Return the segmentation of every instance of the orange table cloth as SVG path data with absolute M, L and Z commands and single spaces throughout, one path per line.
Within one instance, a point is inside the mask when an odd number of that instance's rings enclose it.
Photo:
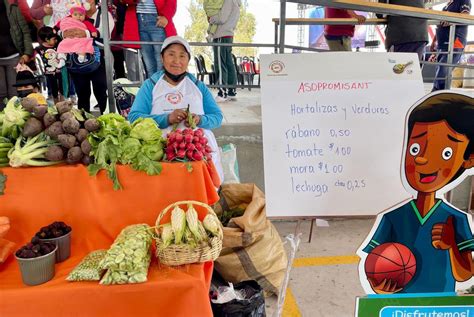
M 171 203 L 181 200 L 195 200 L 211 204 L 215 203 L 218 199 L 213 180 L 216 171 L 202 162 L 193 162 L 191 173 L 183 163 L 164 163 L 161 175 L 149 176 L 142 172 L 137 172 L 126 166 L 118 166 L 118 175 L 124 190 L 114 191 L 111 182 L 102 170 L 95 178 L 88 175 L 86 167 L 80 165 L 37 168 L 5 168 L 1 170 L 7 177 L 5 195 L 0 196 L 0 215 L 10 217 L 11 229 L 6 238 L 17 243 L 19 247 L 28 241 L 41 227 L 56 221 L 64 221 L 72 227 L 71 258 L 57 265 L 54 279 L 39 286 L 25 286 L 22 282 L 18 265 L 13 255 L 0 267 L 0 316 L 187 316 L 212 316 L 208 295 L 213 266 L 212 262 L 172 268 L 159 265 L 155 259 L 149 269 L 148 283 L 106 286 L 93 282 L 68 282 L 64 279 L 88 252 L 99 249 L 108 249 L 123 227 L 131 224 L 146 223 L 153 226 L 160 211 Z

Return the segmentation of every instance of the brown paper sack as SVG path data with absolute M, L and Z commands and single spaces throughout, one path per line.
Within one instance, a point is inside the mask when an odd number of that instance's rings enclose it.
M 225 280 L 236 283 L 247 280 L 256 280 L 267 293 L 272 293 L 277 295 L 283 281 L 287 265 L 287 257 L 280 236 L 271 222 L 266 218 L 265 203 L 265 197 L 262 191 L 253 184 L 223 184 L 220 195 L 221 199 L 214 207 L 216 214 L 221 215 L 224 210 L 231 210 L 242 206 L 246 206 L 243 216 L 232 218 L 227 226 L 223 230 L 224 234 L 223 247 L 220 257 L 215 261 L 215 267 Z

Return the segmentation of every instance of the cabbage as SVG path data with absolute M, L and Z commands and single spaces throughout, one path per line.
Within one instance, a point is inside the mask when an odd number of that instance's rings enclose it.
M 162 133 L 157 124 L 152 118 L 141 118 L 137 120 L 132 124 L 132 129 L 130 133 L 130 136 L 147 142 L 152 141 L 156 141 L 161 139 Z
M 140 141 L 138 139 L 129 137 L 131 138 L 129 138 L 125 139 L 122 144 L 122 155 L 120 160 L 122 164 L 129 164 L 133 162 L 136 157 L 138 152 L 140 151 L 141 145 Z

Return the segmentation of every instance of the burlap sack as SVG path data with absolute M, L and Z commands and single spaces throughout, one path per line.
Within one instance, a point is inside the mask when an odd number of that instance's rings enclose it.
M 231 210 L 243 205 L 246 206 L 243 216 L 232 218 L 228 225 L 224 230 L 223 248 L 220 256 L 215 262 L 215 267 L 225 280 L 234 283 L 250 280 L 256 280 L 265 291 L 277 295 L 284 278 L 287 264 L 287 257 L 277 230 L 266 217 L 265 206 L 265 198 L 263 192 L 253 184 L 224 184 L 220 194 L 221 200 L 213 207 L 217 215 L 221 215 L 224 210 Z

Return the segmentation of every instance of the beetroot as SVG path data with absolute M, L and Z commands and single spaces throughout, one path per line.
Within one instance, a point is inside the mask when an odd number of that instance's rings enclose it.
M 55 146 L 50 146 L 45 154 L 45 158 L 49 161 L 60 161 L 64 159 L 64 152 L 62 147 L 57 145 L 53 145 Z
M 57 120 L 56 116 L 49 113 L 46 113 L 43 118 L 43 121 L 44 125 L 46 128 L 53 124 L 53 123 L 57 121 Z

